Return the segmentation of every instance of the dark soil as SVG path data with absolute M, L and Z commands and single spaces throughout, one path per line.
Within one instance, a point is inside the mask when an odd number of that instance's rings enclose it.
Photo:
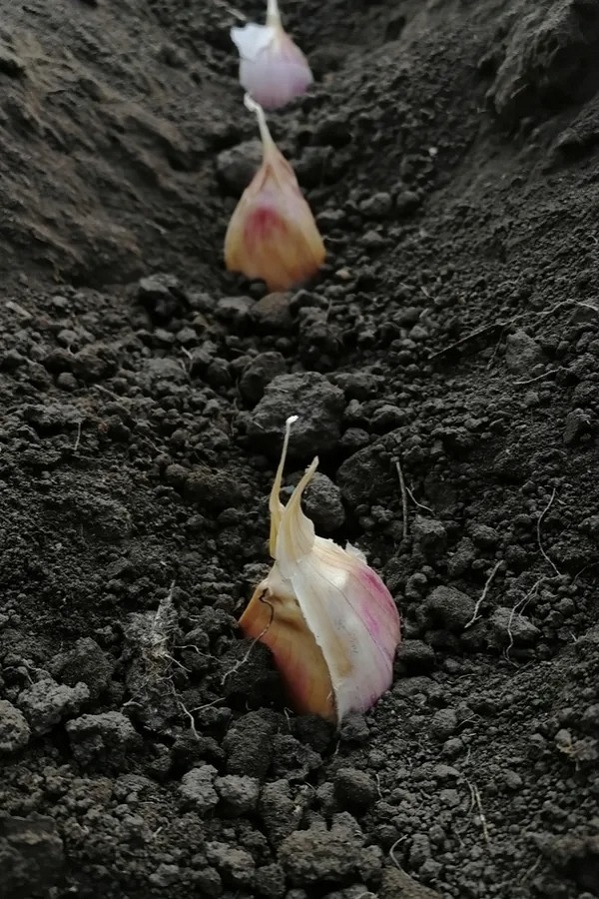
M 315 67 L 316 86 L 308 97 L 270 118 L 273 133 L 298 174 L 327 242 L 329 262 L 309 288 L 276 297 L 223 271 L 221 241 L 245 178 L 257 127 L 243 107 L 228 30 L 241 16 L 221 0 L 30 0 L 0 2 L 0 403 L 0 897 L 305 899 L 599 897 L 599 467 L 599 0 L 286 0 L 286 21 Z M 291 714 L 265 648 L 248 649 L 234 623 L 267 567 L 267 501 L 286 416 L 298 413 L 287 483 L 319 452 L 322 473 L 307 499 L 320 533 L 360 545 L 397 598 L 405 630 L 393 688 L 368 715 L 348 718 L 338 734 L 324 722 Z M 242 14 L 261 20 L 264 2 L 248 0 Z M 409 492 L 403 505 L 397 464 Z

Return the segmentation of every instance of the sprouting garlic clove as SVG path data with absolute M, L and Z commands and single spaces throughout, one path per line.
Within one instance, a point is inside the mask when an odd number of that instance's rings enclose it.
M 240 622 L 246 635 L 260 640 L 270 647 L 294 707 L 300 712 L 309 712 L 339 722 L 351 711 L 367 711 L 391 685 L 395 652 L 400 639 L 399 615 L 391 596 L 379 577 L 368 565 L 360 552 L 349 546 L 345 550 L 331 541 L 316 536 L 313 524 L 301 509 L 302 494 L 312 479 L 318 464 L 317 459 L 310 465 L 285 506 L 280 503 L 279 495 L 292 418 L 288 420 L 283 451 L 271 494 L 271 528 L 270 549 L 275 561 L 267 578 L 260 584 Z
M 309 207 L 301 192 L 292 168 L 275 145 L 267 126 L 262 108 L 246 95 L 246 106 L 257 114 L 263 146 L 263 159 L 261 167 L 243 194 L 230 220 L 225 239 L 225 262 L 228 270 L 243 273 L 246 277 L 264 280 L 270 290 L 286 290 L 314 276 L 323 264 L 326 254 L 325 247 Z
M 307 59 L 283 28 L 278 8 L 277 0 L 269 0 L 266 26 L 253 23 L 231 29 L 231 37 L 237 48 L 240 56 L 239 80 L 243 88 L 265 109 L 273 109 L 281 107 L 304 93 L 313 81 L 313 77 Z

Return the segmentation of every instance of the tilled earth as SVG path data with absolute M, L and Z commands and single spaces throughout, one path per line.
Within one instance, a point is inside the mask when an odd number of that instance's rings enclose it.
M 599 464 L 599 0 L 309 0 L 284 3 L 285 20 L 312 62 L 317 82 L 309 96 L 270 118 L 273 133 L 297 172 L 327 242 L 328 264 L 313 285 L 276 296 L 223 271 L 222 243 L 227 221 L 256 161 L 256 124 L 242 106 L 230 25 L 263 18 L 263 2 L 249 0 L 239 10 L 220 0 L 1 1 L 0 6 L 0 536 L 0 898 L 211 899 L 469 899 L 473 897 L 588 899 L 599 896 L 599 627 L 598 622 Z M 266 649 L 244 643 L 235 622 L 267 566 L 268 499 L 286 417 L 297 413 L 286 485 L 319 453 L 322 471 L 305 499 L 320 534 L 361 547 L 396 597 L 404 627 L 394 686 L 368 715 L 348 717 L 340 731 L 290 712 Z

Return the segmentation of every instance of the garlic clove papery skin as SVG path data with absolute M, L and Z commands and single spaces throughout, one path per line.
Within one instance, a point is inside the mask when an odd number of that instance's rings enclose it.
M 258 586 L 239 623 L 245 637 L 255 640 L 259 638 L 270 650 L 287 694 L 290 698 L 296 711 L 301 714 L 317 714 L 332 721 L 336 721 L 336 710 L 329 672 L 322 652 L 308 628 L 295 598 L 282 578 L 275 564 L 268 577 Z
M 243 194 L 230 220 L 225 239 L 225 263 L 228 270 L 243 273 L 246 277 L 263 279 L 271 291 L 286 290 L 315 275 L 325 260 L 326 250 L 309 206 L 302 194 L 292 168 L 277 148 L 265 126 L 261 127 L 264 153 L 261 167 Z
M 362 554 L 344 549 L 333 542 L 315 535 L 313 523 L 301 510 L 301 496 L 313 477 L 317 464 L 316 460 L 308 469 L 285 507 L 279 530 L 275 557 L 282 576 L 291 586 L 307 625 L 322 651 L 331 678 L 338 722 L 351 712 L 362 712 L 370 708 L 392 683 L 394 657 L 400 638 L 399 616 L 393 599 L 380 578 L 367 564 Z
M 304 94 L 314 80 L 306 57 L 282 27 L 280 23 L 263 25 L 251 23 L 241 27 L 231 28 L 231 37 L 237 48 L 240 56 L 239 79 L 243 88 L 265 109 L 274 109 L 282 107 L 296 98 Z
M 301 509 L 302 494 L 312 479 L 318 463 L 316 458 L 303 476 L 285 507 L 279 501 L 282 472 L 281 463 L 271 493 L 271 508 L 277 517 L 271 519 L 271 551 L 276 561 L 269 575 L 257 590 L 240 623 L 246 633 L 272 647 L 275 660 L 295 709 L 320 715 L 340 723 L 349 712 L 366 712 L 392 684 L 394 654 L 400 639 L 400 620 L 394 601 L 378 575 L 368 565 L 363 555 L 352 547 L 344 549 L 330 540 L 316 536 L 313 524 Z M 257 604 L 261 596 L 271 604 L 259 619 L 263 628 L 258 628 Z M 288 439 L 288 431 L 282 457 L 283 462 Z M 248 624 L 255 620 L 250 632 Z M 305 685 L 310 679 L 310 691 Z
M 351 712 L 363 712 L 370 708 L 391 685 L 393 677 L 393 663 L 400 636 L 399 617 L 393 600 L 378 575 L 366 564 L 330 541 L 317 537 L 309 564 L 297 565 L 291 579 L 303 615 L 326 661 L 333 689 L 338 722 Z

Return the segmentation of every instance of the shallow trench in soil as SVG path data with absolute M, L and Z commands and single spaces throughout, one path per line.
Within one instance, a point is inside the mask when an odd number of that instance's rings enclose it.
M 327 261 L 318 277 L 300 289 L 277 294 L 224 270 L 222 246 L 227 223 L 256 165 L 256 123 L 243 106 L 229 27 L 263 19 L 263 2 L 178 1 L 0 2 L 0 708 L 0 899 L 189 899 L 450 899 L 599 898 L 599 642 L 598 605 L 599 159 L 599 2 L 593 0 L 437 0 L 405 2 L 286 0 L 284 22 L 310 59 L 316 82 L 307 95 L 268 117 L 273 136 L 294 168 L 326 243 Z M 283 499 L 316 454 L 321 464 L 303 505 L 320 535 L 357 546 L 384 580 L 401 612 L 402 634 L 391 688 L 368 713 L 348 715 L 338 731 L 322 719 L 293 713 L 267 648 L 244 641 L 236 623 L 268 565 L 268 500 L 287 416 L 295 414 Z

